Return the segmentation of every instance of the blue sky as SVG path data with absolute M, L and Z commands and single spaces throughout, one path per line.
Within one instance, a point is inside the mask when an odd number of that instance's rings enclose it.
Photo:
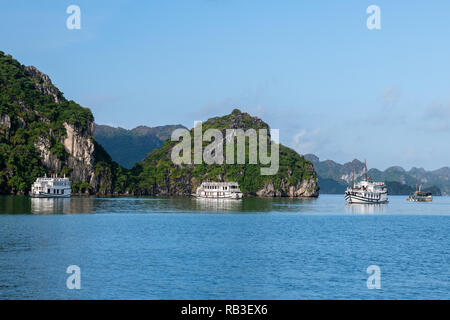
M 239 1 L 235 0 L 149 1 L 17 1 L 2 2 L 0 14 L 0 50 L 12 55 L 25 65 L 33 65 L 49 75 L 56 86 L 69 98 L 92 110 L 97 123 L 132 128 L 139 125 L 151 126 L 180 123 L 192 128 L 194 121 L 228 113 L 235 107 L 260 117 L 272 127 L 280 129 L 280 141 L 302 153 L 314 153 L 324 160 L 329 158 L 343 163 L 354 158 L 367 159 L 369 167 L 384 169 L 392 165 L 433 169 L 450 165 L 450 62 L 450 1 L 300 1 Z M 66 7 L 76 3 L 81 9 L 81 30 L 67 30 L 66 25 Z M 374 3 L 381 8 L 381 30 L 368 30 L 366 26 L 366 8 Z

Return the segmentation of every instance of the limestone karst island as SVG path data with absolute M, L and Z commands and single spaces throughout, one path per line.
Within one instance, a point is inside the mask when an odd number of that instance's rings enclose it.
M 243 195 L 262 197 L 317 197 L 319 193 L 318 179 L 312 163 L 293 150 L 283 145 L 279 145 L 279 169 L 275 175 L 265 176 L 260 174 L 262 163 L 250 164 L 188 164 L 176 165 L 171 160 L 170 155 L 175 143 L 168 139 L 129 169 L 116 163 L 94 137 L 94 118 L 90 110 L 66 99 L 60 90 L 53 85 L 49 76 L 32 66 L 23 66 L 11 56 L 0 52 L 1 101 L 0 108 L 0 192 L 4 194 L 28 194 L 33 183 L 37 178 L 45 175 L 66 176 L 72 180 L 72 193 L 79 194 L 114 195 L 142 195 L 189 196 L 194 193 L 203 181 L 222 182 L 231 181 L 239 183 Z M 203 124 L 203 131 L 210 129 L 220 129 L 225 134 L 225 129 L 269 129 L 268 125 L 260 119 L 235 109 L 230 114 L 206 120 Z

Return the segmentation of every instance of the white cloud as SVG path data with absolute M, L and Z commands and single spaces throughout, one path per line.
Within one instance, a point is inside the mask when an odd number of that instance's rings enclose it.
M 385 107 L 392 107 L 396 105 L 400 99 L 401 93 L 399 89 L 393 86 L 387 86 L 389 87 L 385 88 L 381 95 L 381 98 L 383 103 Z
M 434 102 L 427 106 L 424 112 L 421 124 L 422 129 L 429 131 L 450 131 L 450 103 Z
M 295 134 L 292 139 L 292 145 L 295 150 L 301 154 L 313 153 L 317 153 L 321 147 L 322 149 L 327 142 L 326 136 L 323 131 L 317 128 L 315 128 L 310 130 L 302 129 Z

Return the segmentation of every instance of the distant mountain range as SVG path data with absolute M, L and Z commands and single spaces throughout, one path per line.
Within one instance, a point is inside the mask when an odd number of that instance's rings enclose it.
M 153 150 L 161 148 L 165 140 L 169 139 L 172 131 L 178 128 L 185 128 L 181 125 L 169 125 L 153 127 L 139 126 L 131 130 L 96 124 L 95 129 L 95 138 L 105 149 L 111 155 L 112 159 L 124 167 L 129 169 L 142 160 Z M 408 195 L 415 191 L 418 185 L 422 185 L 422 190 L 431 192 L 435 195 L 450 195 L 450 167 L 445 167 L 432 171 L 414 167 L 408 171 L 398 166 L 392 166 L 384 171 L 374 168 L 368 170 L 368 174 L 373 180 L 386 182 L 390 195 Z M 355 170 L 356 178 L 362 178 L 364 171 L 364 163 L 358 159 L 342 164 L 329 160 L 321 161 L 316 155 L 308 154 L 303 157 L 313 164 L 318 176 L 318 180 L 321 194 L 343 194 L 347 186 L 351 183 L 353 170 Z
M 96 124 L 94 136 L 97 141 L 101 144 L 114 160 L 124 167 L 130 169 L 138 162 L 143 160 L 149 152 L 161 147 L 164 141 L 170 137 L 172 132 L 178 128 L 185 128 L 181 125 L 169 125 L 153 127 L 139 126 L 133 129 L 129 130 L 122 128 Z
M 404 168 L 398 166 L 394 166 L 383 171 L 373 168 L 368 171 L 368 176 L 373 180 L 386 182 L 389 194 L 396 195 L 394 194 L 403 195 L 409 194 L 415 190 L 417 185 L 422 185 L 424 191 L 429 191 L 436 195 L 450 195 L 450 167 L 445 167 L 432 171 L 427 171 L 422 168 L 413 168 L 407 172 Z M 353 161 L 341 164 L 331 160 L 320 161 L 318 157 L 312 154 L 307 154 L 304 157 L 313 163 L 319 178 L 320 193 L 343 193 L 348 185 L 352 180 L 352 173 L 355 169 L 357 179 L 364 175 L 364 163 L 359 160 L 355 159 Z

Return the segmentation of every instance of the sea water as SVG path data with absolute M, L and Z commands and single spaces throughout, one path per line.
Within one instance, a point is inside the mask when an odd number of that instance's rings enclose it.
M 432 203 L 408 203 L 405 197 L 390 196 L 390 203 L 382 205 L 347 205 L 342 195 L 322 195 L 316 200 L 246 198 L 242 200 L 221 200 L 181 198 L 113 198 L 73 197 L 69 199 L 33 199 L 17 196 L 0 196 L 0 299 L 7 299 L 448 299 L 450 295 L 450 197 L 436 197 Z M 68 266 L 79 266 L 80 289 L 68 289 Z M 368 266 L 379 267 L 379 289 L 369 289 L 368 280 L 373 274 L 367 272 Z

